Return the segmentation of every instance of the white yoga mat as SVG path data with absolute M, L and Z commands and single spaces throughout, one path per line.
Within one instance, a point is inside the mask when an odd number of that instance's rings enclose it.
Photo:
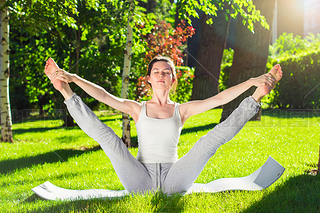
M 265 164 L 257 170 L 251 174 L 245 177 L 235 178 L 224 178 L 220 179 L 204 184 L 194 183 L 192 187 L 184 194 L 199 193 L 199 192 L 210 193 L 214 193 L 223 191 L 242 190 L 249 190 L 249 191 L 265 189 L 275 182 L 284 172 L 285 168 L 276 161 L 271 157 L 269 157 Z M 58 187 L 48 181 L 32 189 L 37 195 L 47 200 L 85 200 L 99 198 L 109 198 L 109 199 L 122 197 L 127 195 L 130 193 L 128 191 L 124 190 L 117 191 L 113 190 L 97 189 L 81 190 L 71 190 Z
M 246 190 L 250 191 L 261 190 L 266 188 L 273 184 L 277 180 L 278 180 L 283 173 L 285 168 L 276 161 L 271 157 L 269 157 L 265 164 L 257 170 L 251 174 L 245 177 L 235 178 L 224 178 L 215 180 L 210 182 L 206 184 L 194 183 L 193 186 L 185 193 L 188 194 L 198 192 L 216 193 L 217 192 L 237 190 Z

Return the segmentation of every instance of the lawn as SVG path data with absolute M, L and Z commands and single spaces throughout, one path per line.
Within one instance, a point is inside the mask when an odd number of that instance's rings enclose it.
M 183 196 L 177 195 L 169 197 L 160 193 L 128 196 L 120 199 L 106 200 L 99 199 L 87 201 L 49 201 L 41 199 L 32 192 L 31 188 L 48 181 L 60 187 L 71 189 L 85 189 L 100 188 L 116 190 L 124 189 L 114 171 L 108 158 L 100 148 L 97 143 L 83 133 L 78 127 L 62 128 L 62 120 L 49 118 L 29 120 L 13 125 L 15 144 L 0 143 L 0 212 L 320 212 L 320 206 L 320 180 L 319 176 L 308 175 L 308 170 L 315 168 L 319 157 L 320 133 L 320 113 L 315 112 L 264 110 L 261 122 L 250 121 L 235 138 L 220 148 L 208 163 L 196 181 L 200 183 L 205 183 L 216 179 L 228 177 L 239 177 L 248 175 L 258 168 L 271 156 L 286 168 L 285 172 L 280 179 L 267 189 L 260 191 L 249 192 L 245 191 L 235 191 L 212 194 L 201 193 Z M 180 140 L 178 152 L 181 158 L 193 145 L 197 140 L 217 124 L 220 118 L 221 109 L 215 109 L 189 119 L 184 126 Z M 117 114 L 111 115 L 104 112 L 97 112 L 101 120 L 114 129 L 117 134 L 121 136 L 121 116 Z M 136 142 L 136 131 L 132 122 L 132 137 Z M 129 150 L 136 156 L 137 147 Z

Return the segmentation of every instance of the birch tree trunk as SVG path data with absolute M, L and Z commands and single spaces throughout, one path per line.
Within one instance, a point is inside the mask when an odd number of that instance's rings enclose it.
M 1 36 L 1 49 L 0 60 L 1 64 L 0 83 L 1 110 L 1 142 L 13 142 L 12 127 L 11 111 L 10 107 L 9 92 L 9 76 L 10 72 L 9 67 L 9 56 L 10 52 L 9 47 L 9 14 L 7 8 L 3 8 L 0 12 Z M 5 4 L 6 0 L 1 0 L 0 5 L 1 7 Z
M 124 64 L 122 77 L 122 81 L 121 98 L 125 99 L 129 98 L 128 97 L 129 77 L 131 65 L 131 57 L 132 47 L 133 33 L 132 28 L 130 24 L 132 20 L 132 16 L 134 8 L 134 3 L 132 0 L 130 3 L 127 31 L 127 35 L 126 48 L 124 56 Z M 130 124 L 130 118 L 128 114 L 122 113 L 123 130 L 122 139 L 124 143 L 125 143 L 127 147 L 131 147 L 131 143 Z

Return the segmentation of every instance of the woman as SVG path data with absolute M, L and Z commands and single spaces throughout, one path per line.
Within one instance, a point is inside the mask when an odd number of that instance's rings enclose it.
M 199 101 L 193 101 L 181 104 L 174 103 L 168 98 L 171 86 L 177 82 L 175 68 L 173 62 L 165 57 L 158 56 L 151 61 L 148 68 L 147 79 L 152 88 L 153 95 L 150 101 L 140 103 L 130 100 L 117 98 L 98 86 L 74 74 L 69 73 L 59 68 L 50 57 L 46 63 L 45 72 L 55 87 L 64 97 L 68 110 L 81 129 L 98 142 L 109 158 L 121 182 L 129 192 L 142 192 L 159 189 L 168 194 L 187 191 L 192 185 L 208 161 L 214 154 L 219 147 L 233 138 L 245 124 L 249 120 L 256 114 L 259 109 L 262 97 L 269 93 L 282 76 L 281 65 L 275 65 L 269 73 L 248 80 L 207 99 Z M 177 146 L 182 126 L 189 117 L 230 102 L 252 86 L 257 87 L 253 95 L 244 99 L 239 106 L 225 121 L 219 124 L 206 135 L 201 138 L 185 156 L 178 160 L 177 155 Z M 135 122 L 137 129 L 139 146 L 137 159 L 130 153 L 122 141 L 112 130 L 99 120 L 95 114 L 83 103 L 80 97 L 73 93 L 69 86 L 69 82 L 73 82 L 94 98 L 119 111 L 129 114 Z

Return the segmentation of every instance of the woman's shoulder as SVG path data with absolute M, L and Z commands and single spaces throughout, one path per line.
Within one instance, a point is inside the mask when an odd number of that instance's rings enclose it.
M 140 102 L 133 100 L 126 99 L 125 102 L 126 102 L 128 107 L 129 107 L 128 110 L 128 114 L 135 120 L 133 121 L 137 121 L 139 117 L 140 113 L 143 103 L 141 102 Z
M 184 123 L 189 117 L 193 115 L 192 113 L 193 113 L 194 108 L 197 108 L 197 102 L 199 101 L 191 101 L 187 102 L 179 104 L 179 110 L 181 118 L 182 123 L 184 124 Z

